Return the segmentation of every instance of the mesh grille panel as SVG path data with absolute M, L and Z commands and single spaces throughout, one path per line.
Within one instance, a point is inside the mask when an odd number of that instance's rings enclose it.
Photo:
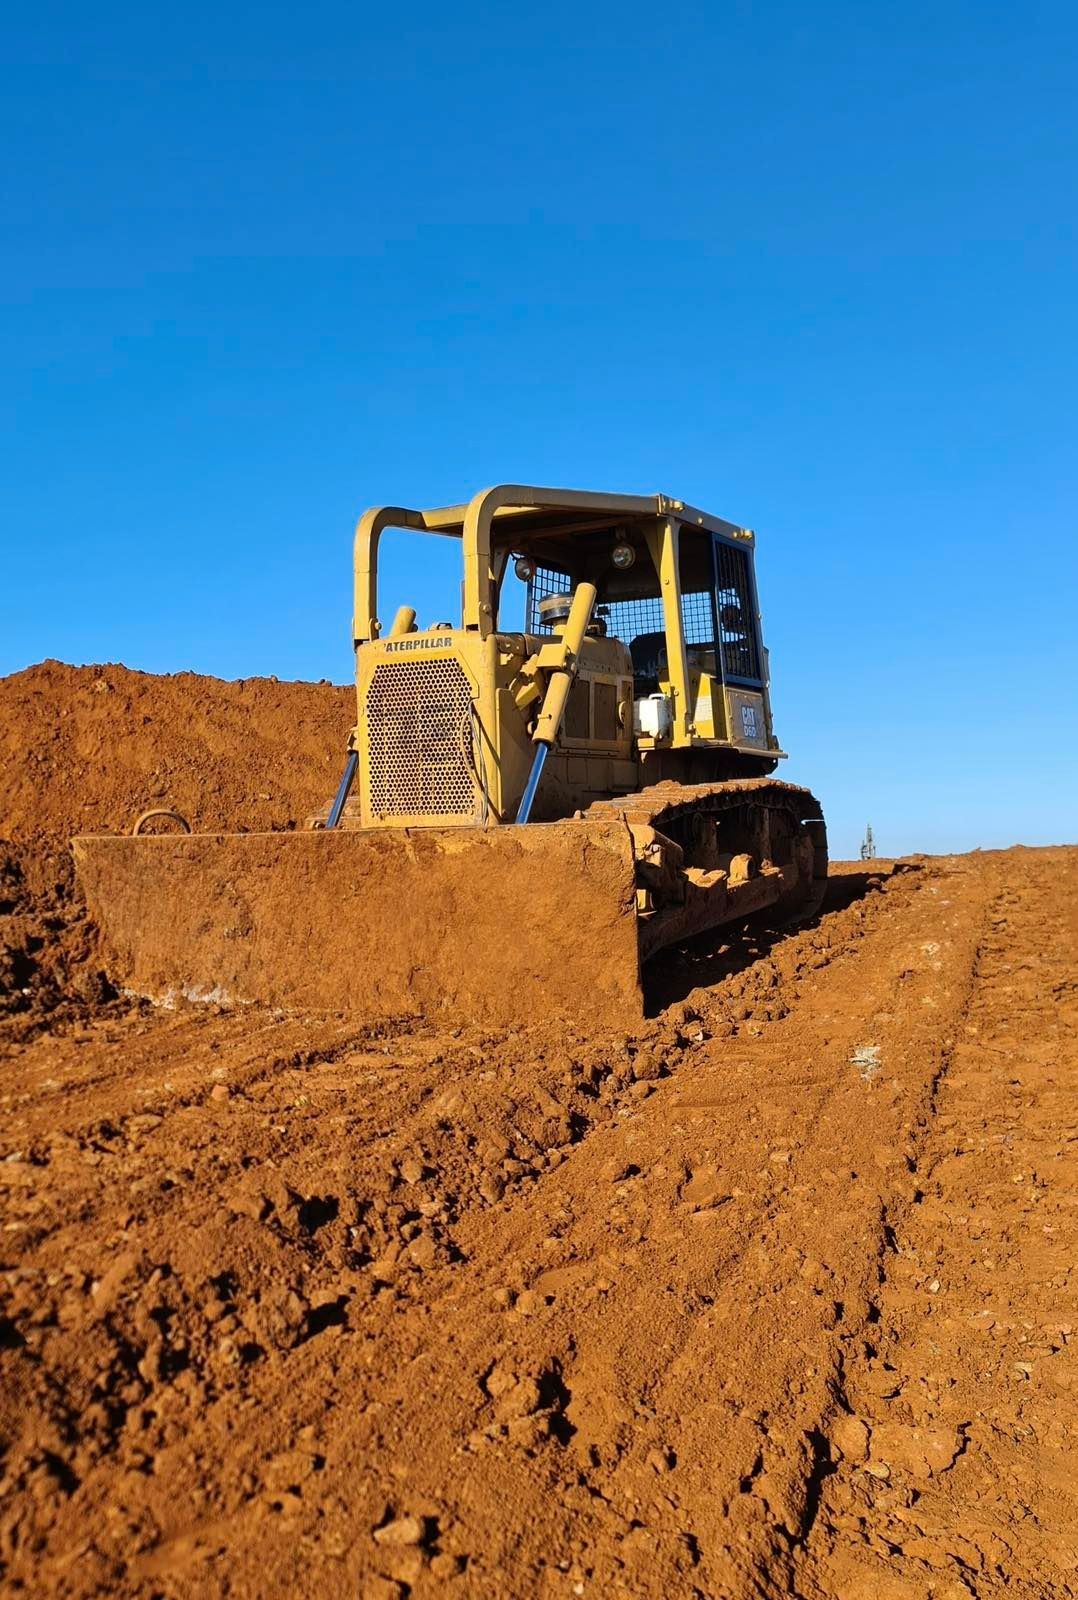
M 476 792 L 465 754 L 471 744 L 471 698 L 468 680 L 457 662 L 448 659 L 379 664 L 375 668 L 366 698 L 370 808 L 375 815 L 472 815 L 476 808 Z

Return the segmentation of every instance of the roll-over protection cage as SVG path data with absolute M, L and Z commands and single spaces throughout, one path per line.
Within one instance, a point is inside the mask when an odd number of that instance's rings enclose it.
M 355 532 L 353 641 L 356 647 L 379 637 L 381 630 L 377 609 L 377 556 L 381 533 L 392 527 L 461 539 L 463 560 L 462 627 L 485 637 L 497 631 L 500 592 L 510 558 L 525 552 L 534 558 L 528 605 L 528 631 L 542 631 L 536 601 L 553 588 L 555 577 L 602 579 L 599 615 L 610 631 L 627 642 L 662 635 L 666 649 L 665 669 L 674 695 L 673 746 L 694 744 L 689 688 L 689 648 L 695 645 L 714 647 L 717 669 L 725 683 L 767 691 L 766 669 L 753 567 L 754 533 L 665 495 L 635 496 L 502 484 L 479 493 L 466 504 L 423 510 L 398 506 L 373 507 L 362 515 Z M 611 572 L 609 558 L 612 537 L 621 537 L 651 555 L 626 573 Z

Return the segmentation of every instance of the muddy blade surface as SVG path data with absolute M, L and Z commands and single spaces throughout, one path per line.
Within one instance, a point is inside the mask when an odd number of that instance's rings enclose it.
M 559 1017 L 618 1025 L 641 1013 L 632 846 L 627 830 L 619 824 L 567 823 L 477 832 L 454 829 L 139 837 L 88 836 L 73 840 L 76 868 L 91 912 L 102 932 L 104 965 L 114 983 L 158 1001 L 178 998 L 235 1003 L 256 1002 L 295 1010 L 342 1011 L 373 1020 L 419 1013 L 513 1025 Z

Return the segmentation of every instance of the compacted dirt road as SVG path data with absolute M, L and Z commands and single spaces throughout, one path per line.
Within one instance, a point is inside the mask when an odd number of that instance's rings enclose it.
M 836 870 L 823 913 L 806 928 L 730 930 L 667 958 L 652 976 L 649 1022 L 631 1032 L 446 1030 L 419 1016 L 372 1030 L 343 1019 L 210 1007 L 162 1011 L 111 996 L 69 885 L 57 797 L 44 822 L 16 811 L 0 883 L 0 1592 L 14 1596 L 227 1597 L 772 1597 L 867 1600 L 1078 1594 L 1074 1219 L 1078 1182 L 1078 849 L 1023 850 Z M 100 714 L 88 679 L 65 679 L 76 723 Z M 102 808 L 140 807 L 113 782 Z M 221 794 L 243 786 L 221 767 Z

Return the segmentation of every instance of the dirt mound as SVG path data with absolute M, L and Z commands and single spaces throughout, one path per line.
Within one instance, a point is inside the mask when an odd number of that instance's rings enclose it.
M 151 806 L 172 805 L 185 815 L 195 830 L 275 830 L 295 826 L 330 801 L 339 777 L 347 736 L 355 718 L 353 689 L 253 678 L 231 683 L 189 672 L 160 677 L 113 665 L 74 667 L 49 660 L 0 681 L 0 835 L 19 841 L 63 841 L 76 832 L 128 832 L 140 813 Z

